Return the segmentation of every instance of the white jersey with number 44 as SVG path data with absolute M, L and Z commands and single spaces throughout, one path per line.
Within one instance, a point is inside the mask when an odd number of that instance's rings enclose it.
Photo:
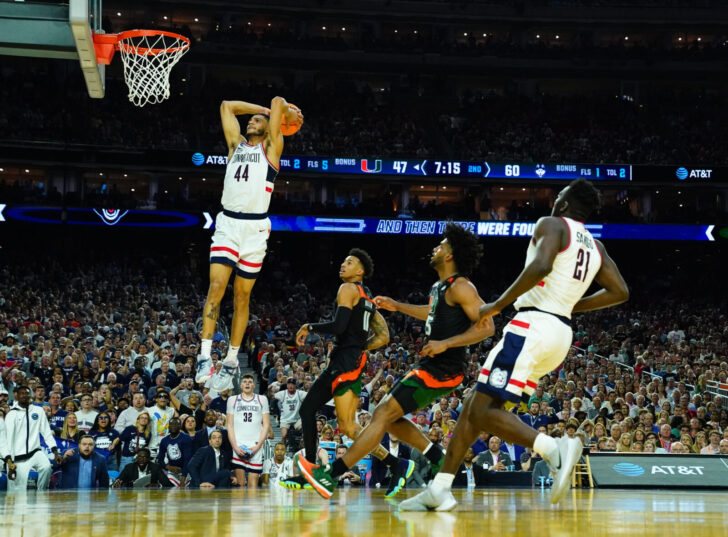
M 594 238 L 582 223 L 569 218 L 562 218 L 569 228 L 569 241 L 566 247 L 557 254 L 554 260 L 552 271 L 538 284 L 518 298 L 514 305 L 516 309 L 531 307 L 547 312 L 571 318 L 573 307 L 585 294 L 601 266 L 602 258 Z M 531 239 L 527 252 L 526 265 L 530 263 L 536 254 L 536 243 Z
M 227 210 L 242 213 L 266 213 L 268 210 L 276 176 L 279 171 L 269 161 L 262 142 L 254 146 L 242 141 L 237 147 L 227 164 L 222 197 L 222 207 Z

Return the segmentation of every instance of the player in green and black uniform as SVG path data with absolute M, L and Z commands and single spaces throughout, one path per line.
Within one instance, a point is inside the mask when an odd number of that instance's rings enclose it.
M 432 288 L 429 305 L 416 306 L 397 302 L 387 297 L 375 297 L 378 308 L 401 312 L 426 322 L 426 330 L 429 340 L 422 350 L 423 359 L 403 378 L 394 387 L 376 408 L 370 424 L 363 431 L 344 456 L 325 469 L 307 461 L 299 461 L 300 472 L 320 495 L 322 489 L 331 491 L 327 483 L 331 484 L 377 445 L 388 430 L 404 442 L 422 451 L 433 465 L 439 465 L 443 455 L 442 450 L 431 443 L 414 424 L 403 416 L 426 406 L 442 396 L 452 392 L 463 381 L 466 364 L 466 347 L 494 334 L 493 322 L 478 327 L 479 309 L 484 303 L 474 286 L 467 278 L 475 268 L 482 254 L 482 248 L 474 234 L 460 226 L 451 223 L 446 226 L 443 239 L 433 251 L 430 264 L 438 272 L 439 280 Z
M 343 282 L 337 294 L 335 317 L 333 321 L 325 323 L 308 323 L 303 325 L 296 335 L 297 344 L 302 346 L 309 332 L 329 333 L 335 335 L 334 346 L 326 368 L 316 380 L 301 405 L 300 412 L 306 458 L 313 464 L 317 451 L 317 433 L 315 417 L 319 409 L 333 396 L 337 415 L 339 430 L 348 437 L 356 439 L 362 429 L 355 419 L 362 386 L 361 375 L 367 361 L 365 349 L 372 350 L 388 343 L 389 335 L 386 323 L 376 307 L 369 290 L 362 284 L 362 280 L 373 274 L 373 262 L 365 251 L 353 248 L 340 267 L 340 276 Z M 394 457 L 383 446 L 374 446 L 373 454 L 396 472 L 401 467 L 405 474 L 411 475 L 414 469 L 414 462 Z M 306 480 L 292 478 L 280 484 L 287 488 L 301 489 Z M 393 486 L 388 491 L 388 497 L 396 494 L 401 488 Z M 327 498 L 325 491 L 318 491 Z M 371 327 L 373 335 L 368 335 Z

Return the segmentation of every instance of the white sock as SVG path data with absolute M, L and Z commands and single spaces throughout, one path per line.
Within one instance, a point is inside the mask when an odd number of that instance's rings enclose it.
M 447 490 L 451 489 L 452 485 L 455 475 L 441 472 L 437 473 L 433 480 L 433 486 L 441 490 Z
M 201 342 L 200 355 L 205 359 L 211 359 L 212 339 L 202 339 Z
M 533 451 L 541 455 L 544 459 L 549 460 L 557 453 L 558 446 L 555 439 L 543 433 L 539 433 L 533 444 Z
M 239 346 L 230 346 L 226 355 L 225 361 L 225 365 L 233 366 L 238 364 L 238 360 Z

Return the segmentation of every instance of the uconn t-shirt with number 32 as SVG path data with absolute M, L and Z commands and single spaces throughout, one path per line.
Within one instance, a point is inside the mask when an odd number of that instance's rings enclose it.
M 251 447 L 257 443 L 259 439 L 263 425 L 263 414 L 270 414 L 268 400 L 266 396 L 255 394 L 249 399 L 245 399 L 242 393 L 234 397 L 228 398 L 227 405 L 227 414 L 232 414 L 234 419 L 234 430 L 237 446 L 244 445 Z

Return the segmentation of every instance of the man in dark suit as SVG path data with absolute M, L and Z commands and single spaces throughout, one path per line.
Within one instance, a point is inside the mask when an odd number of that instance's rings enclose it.
M 89 435 L 83 435 L 79 441 L 78 449 L 70 449 L 65 452 L 63 457 L 60 489 L 83 489 L 104 488 L 109 489 L 109 478 L 106 460 L 102 455 L 94 452 L 95 443 L 93 437 Z
M 227 456 L 221 448 L 223 440 L 223 433 L 219 430 L 213 430 L 209 437 L 209 445 L 198 450 L 189 462 L 187 466 L 191 480 L 190 484 L 190 488 L 210 489 L 219 488 L 228 488 L 232 484 L 236 484 L 234 478 L 231 478 L 230 463 L 231 459 Z
M 467 450 L 464 460 L 455 476 L 453 483 L 453 487 L 480 487 L 485 486 L 487 479 L 487 471 L 483 469 L 483 467 L 478 465 L 473 462 L 475 456 L 472 447 Z
M 221 449 L 230 460 L 232 457 L 232 448 L 229 441 L 227 431 L 223 428 L 217 428 L 217 415 L 216 411 L 208 409 L 205 414 L 204 423 L 202 429 L 198 431 L 193 438 L 192 447 L 192 453 L 193 455 L 202 448 L 209 445 L 209 437 L 214 430 L 220 430 L 223 434 L 223 440 Z
M 507 452 L 500 451 L 501 441 L 497 436 L 492 436 L 488 442 L 489 449 L 479 455 L 476 461 L 476 464 L 490 471 L 507 471 L 510 466 L 514 464 L 510 456 Z
M 119 476 L 115 481 L 113 485 L 114 488 L 127 487 L 134 487 L 137 480 L 149 476 L 149 481 L 144 487 L 156 487 L 160 485 L 165 488 L 169 488 L 173 486 L 160 465 L 151 461 L 151 453 L 148 448 L 145 447 L 138 449 L 134 462 L 126 465 Z
M 381 443 L 387 450 L 395 456 L 401 459 L 406 459 L 411 460 L 411 447 L 398 441 L 400 440 L 390 433 L 386 433 Z M 383 462 L 374 457 L 372 463 L 371 475 L 369 485 L 374 486 L 379 483 L 382 488 L 387 489 L 391 475 L 388 475 L 388 468 Z

